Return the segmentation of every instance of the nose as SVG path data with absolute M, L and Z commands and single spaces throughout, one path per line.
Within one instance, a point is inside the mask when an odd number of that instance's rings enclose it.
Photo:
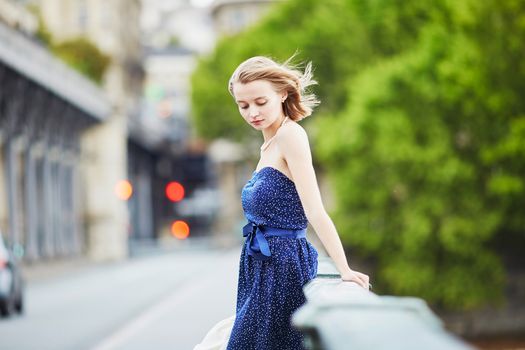
M 258 116 L 259 115 L 259 111 L 257 107 L 255 106 L 250 106 L 249 109 L 249 116 L 250 118 L 254 118 Z

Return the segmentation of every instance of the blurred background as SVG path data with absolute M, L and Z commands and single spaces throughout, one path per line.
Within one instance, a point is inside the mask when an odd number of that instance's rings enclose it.
M 229 77 L 240 61 L 255 55 L 267 55 L 282 62 L 297 52 L 294 62 L 300 66 L 312 60 L 317 86 L 313 89 L 322 102 L 313 115 L 300 123 L 308 132 L 323 201 L 343 240 L 351 268 L 370 274 L 375 293 L 423 298 L 444 321 L 449 330 L 483 349 L 525 349 L 525 2 L 521 0 L 448 1 L 352 0 L 0 0 L 0 312 L 0 347 L 4 349 L 191 349 L 212 325 L 234 312 L 243 218 L 239 193 L 257 165 L 262 136 L 244 123 L 226 88 Z M 309 227 L 309 239 L 323 251 L 314 231 Z

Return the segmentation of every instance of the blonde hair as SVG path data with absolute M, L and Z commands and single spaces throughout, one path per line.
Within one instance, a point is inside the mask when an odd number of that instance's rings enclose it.
M 256 56 L 248 59 L 243 62 L 236 68 L 231 77 L 228 84 L 229 93 L 233 96 L 233 84 L 238 82 L 245 84 L 257 80 L 265 80 L 271 83 L 275 90 L 280 93 L 286 91 L 288 95 L 282 106 L 284 114 L 293 120 L 298 121 L 310 115 L 315 107 L 320 103 L 314 94 L 309 92 L 307 88 L 318 83 L 313 78 L 311 62 L 308 62 L 303 73 L 289 64 L 294 55 L 281 64 L 265 56 Z

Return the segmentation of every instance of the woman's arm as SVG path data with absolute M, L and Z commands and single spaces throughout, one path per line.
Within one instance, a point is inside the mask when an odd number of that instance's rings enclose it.
M 307 218 L 317 234 L 329 255 L 333 260 L 340 273 L 343 280 L 352 281 L 356 282 L 368 290 L 369 276 L 353 270 L 349 267 L 341 241 L 332 220 L 327 213 L 323 205 L 312 161 L 311 153 L 307 134 L 303 127 L 295 123 L 290 123 L 291 125 L 285 128 L 280 128 L 279 133 L 275 140 L 289 168 Z

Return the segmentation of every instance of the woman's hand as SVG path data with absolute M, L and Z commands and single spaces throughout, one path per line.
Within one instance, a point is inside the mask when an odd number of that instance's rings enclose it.
M 349 269 L 349 270 L 341 274 L 341 279 L 344 281 L 350 281 L 355 282 L 367 290 L 371 289 L 373 287 L 372 286 L 369 282 L 369 276 L 363 273 Z

